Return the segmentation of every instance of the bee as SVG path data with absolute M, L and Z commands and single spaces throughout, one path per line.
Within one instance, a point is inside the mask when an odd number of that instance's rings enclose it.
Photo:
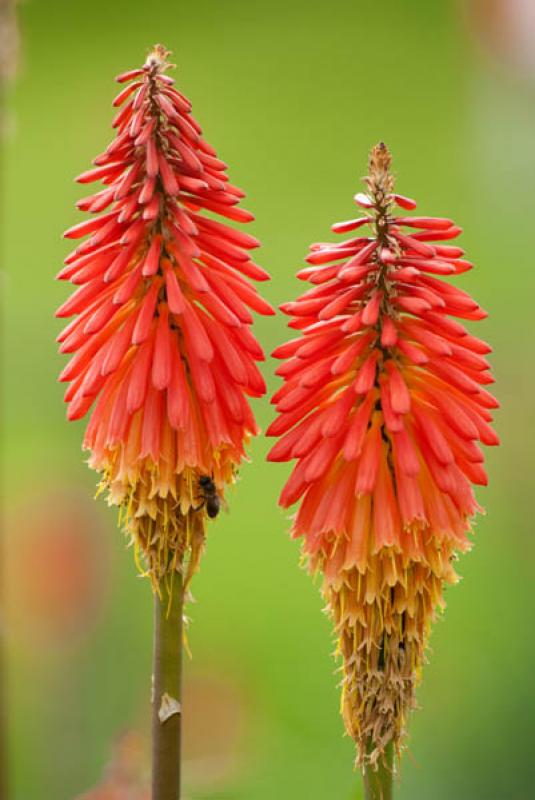
M 198 483 L 202 501 L 198 508 L 194 509 L 196 511 L 200 510 L 204 505 L 209 518 L 214 518 L 218 515 L 221 508 L 221 499 L 218 494 L 217 489 L 213 481 L 209 476 L 204 475 L 199 477 Z

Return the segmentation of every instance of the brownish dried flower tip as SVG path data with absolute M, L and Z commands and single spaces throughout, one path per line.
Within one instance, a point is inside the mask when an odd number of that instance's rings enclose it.
M 390 169 L 392 161 L 392 157 L 390 152 L 384 143 L 382 141 L 371 150 L 369 160 L 369 175 L 364 179 L 371 194 L 377 197 L 379 202 L 384 202 L 387 195 L 393 191 L 394 185 L 394 177 L 390 173 Z

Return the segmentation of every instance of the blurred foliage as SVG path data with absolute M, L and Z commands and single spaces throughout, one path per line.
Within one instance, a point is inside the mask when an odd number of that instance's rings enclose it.
M 504 445 L 490 455 L 491 487 L 479 494 L 489 514 L 477 522 L 477 547 L 459 566 L 466 580 L 449 592 L 447 616 L 436 627 L 402 775 L 398 799 L 525 800 L 534 780 L 530 738 L 535 719 L 532 567 L 535 547 L 531 529 L 534 484 L 528 436 L 533 429 L 535 384 L 530 344 L 535 328 L 531 305 L 535 284 L 531 238 L 535 176 L 535 85 L 480 49 L 476 28 L 458 11 L 469 3 L 385 0 L 380 4 L 340 0 L 313 4 L 300 0 L 210 0 L 200 3 L 27 0 L 20 8 L 22 43 L 18 79 L 9 94 L 3 208 L 5 323 L 5 495 L 8 501 L 8 564 L 19 563 L 9 574 L 9 726 L 13 800 L 70 799 L 98 783 L 118 737 L 127 730 L 147 728 L 150 685 L 151 615 L 150 586 L 136 577 L 132 556 L 115 527 L 115 512 L 89 502 L 96 482 L 79 454 L 83 425 L 64 422 L 53 310 L 66 297 L 67 286 L 52 282 L 67 251 L 60 231 L 82 218 L 73 206 L 82 193 L 72 180 L 110 140 L 114 74 L 139 64 L 148 46 L 161 40 L 174 51 L 179 84 L 191 99 L 208 139 L 231 166 L 231 178 L 248 192 L 247 204 L 258 218 L 251 231 L 265 243 L 258 258 L 274 276 L 265 293 L 276 304 L 297 294 L 296 274 L 309 242 L 328 237 L 330 222 L 352 216 L 352 202 L 370 145 L 383 138 L 393 150 L 400 191 L 418 198 L 420 212 L 451 216 L 465 228 L 464 245 L 478 268 L 459 280 L 491 313 L 477 330 L 495 345 L 496 392 L 504 404 L 497 423 Z M 360 782 L 352 770 L 353 746 L 342 734 L 330 629 L 316 586 L 298 566 L 299 544 L 288 539 L 288 521 L 275 505 L 287 468 L 264 463 L 268 443 L 260 437 L 229 500 L 230 512 L 210 526 L 208 550 L 195 584 L 189 637 L 194 657 L 188 665 L 186 767 L 189 800 L 289 797 L 356 799 Z M 58 529 L 73 533 L 69 546 L 80 576 L 62 592 L 50 588 L 72 562 L 57 563 Z M 268 351 L 286 336 L 283 316 L 259 321 L 255 330 Z M 38 557 L 28 555 L 28 519 L 39 542 Z M 271 416 L 267 399 L 254 405 L 264 429 Z M 47 614 L 56 608 L 61 616 L 53 631 Z M 87 547 L 88 525 L 100 544 Z M 273 390 L 273 361 L 264 370 Z M 61 612 L 62 603 L 75 603 L 74 613 Z

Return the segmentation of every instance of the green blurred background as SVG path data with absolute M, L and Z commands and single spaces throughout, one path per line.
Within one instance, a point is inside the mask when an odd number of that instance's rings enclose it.
M 160 40 L 174 52 L 179 86 L 190 98 L 208 139 L 231 166 L 230 177 L 247 191 L 247 205 L 258 217 L 251 229 L 264 243 L 259 258 L 274 278 L 263 290 L 274 304 L 294 297 L 301 287 L 294 277 L 310 242 L 326 238 L 331 222 L 349 217 L 370 146 L 383 138 L 393 150 L 400 192 L 419 198 L 420 212 L 454 217 L 464 228 L 463 245 L 478 268 L 458 280 L 491 312 L 477 332 L 493 344 L 497 391 L 503 406 L 497 424 L 504 446 L 489 454 L 490 488 L 478 494 L 488 513 L 477 521 L 476 547 L 459 565 L 464 581 L 448 593 L 448 612 L 437 625 L 401 772 L 400 800 L 492 800 L 533 798 L 534 659 L 533 502 L 535 495 L 531 450 L 535 414 L 533 217 L 535 194 L 535 23 L 532 0 L 331 2 L 206 0 L 202 2 L 27 0 L 19 6 L 20 48 L 18 68 L 7 94 L 3 185 L 4 429 L 5 562 L 7 621 L 8 757 L 12 800 L 70 800 L 99 782 L 110 759 L 142 781 L 148 770 L 145 739 L 149 710 L 151 643 L 151 586 L 136 575 L 132 557 L 115 525 L 116 512 L 92 501 L 96 477 L 84 466 L 80 446 L 84 423 L 67 424 L 57 376 L 63 361 L 56 353 L 54 309 L 65 299 L 68 287 L 53 280 L 68 250 L 60 232 L 82 218 L 73 205 L 84 192 L 72 180 L 110 140 L 115 74 L 142 63 L 147 47 Z M 268 442 L 260 436 L 229 500 L 230 511 L 210 526 L 208 548 L 189 609 L 192 658 L 186 665 L 186 795 L 188 799 L 360 798 L 360 778 L 352 771 L 353 745 L 342 734 L 330 631 L 317 587 L 299 567 L 299 544 L 288 539 L 289 522 L 275 504 L 287 467 L 264 463 Z M 259 321 L 255 330 L 268 352 L 287 336 L 283 316 Z M 272 417 L 268 399 L 254 403 L 263 429 Z M 267 360 L 264 373 L 272 392 L 274 362 Z

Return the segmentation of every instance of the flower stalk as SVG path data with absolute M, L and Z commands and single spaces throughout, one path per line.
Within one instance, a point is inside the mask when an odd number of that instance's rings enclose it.
M 152 800 L 180 800 L 181 772 L 182 692 L 181 688 L 182 666 L 183 584 L 180 572 L 174 572 L 171 576 L 161 579 L 157 590 L 154 594 L 154 637 L 153 660 L 152 721 Z
M 365 800 L 392 800 L 393 794 L 394 752 L 393 742 L 389 742 L 385 749 L 384 757 L 375 769 L 371 764 L 366 764 L 363 771 L 364 785 L 364 796 Z M 369 750 L 373 749 L 373 743 L 371 741 Z

